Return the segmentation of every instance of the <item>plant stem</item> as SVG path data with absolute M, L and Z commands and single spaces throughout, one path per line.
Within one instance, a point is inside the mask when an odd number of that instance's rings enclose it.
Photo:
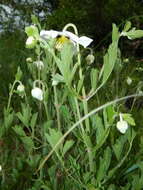
M 53 86 L 54 90 L 54 91 L 55 105 L 57 117 L 57 121 L 59 132 L 61 129 L 60 116 L 59 107 L 60 107 L 58 103 L 57 91 L 56 86 Z
M 93 173 L 94 169 L 94 165 L 92 152 L 91 148 L 87 142 L 86 141 L 84 137 L 85 136 L 85 132 L 83 128 L 83 124 L 81 122 L 81 127 L 83 134 L 83 139 L 88 151 L 89 162 L 90 168 L 90 172 Z M 78 42 L 76 46 L 77 48 L 77 52 L 78 52 L 77 56 L 79 68 L 79 77 L 81 81 L 83 78 L 82 70 L 81 65 L 81 61 L 80 48 Z M 83 85 L 82 92 L 83 100 L 82 100 L 84 111 L 84 115 L 87 115 L 88 113 L 88 104 L 86 99 L 86 95 L 84 86 Z M 70 23 L 65 26 L 63 30 L 67 30 L 68 27 L 72 27 L 73 28 L 76 35 L 78 36 L 78 31 L 75 25 Z M 90 128 L 89 119 L 88 117 L 85 121 L 86 129 L 86 133 L 90 132 Z M 76 108 L 77 106 L 77 112 L 79 119 L 81 118 L 80 113 L 80 112 L 77 99 L 75 97 Z M 90 138 L 89 135 L 88 138 Z M 87 137 L 87 134 L 86 135 Z M 90 142 L 90 139 L 89 140 Z
M 13 93 L 14 88 L 16 83 L 20 81 L 15 80 L 12 86 L 10 91 L 9 96 L 7 107 L 7 110 L 9 110 L 10 106 Z

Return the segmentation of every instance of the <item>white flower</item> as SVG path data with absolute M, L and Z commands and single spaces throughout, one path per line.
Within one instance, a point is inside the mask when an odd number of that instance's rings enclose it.
M 126 81 L 128 85 L 131 85 L 132 81 L 132 80 L 129 76 Z
M 41 70 L 44 66 L 44 63 L 41 61 L 35 61 L 34 63 L 37 67 L 38 68 Z
M 116 126 L 119 131 L 123 134 L 125 133 L 128 128 L 129 127 L 127 122 L 123 120 L 122 115 L 121 113 L 120 116 L 120 121 L 118 121 Z
M 0 164 L 0 173 L 2 170 L 2 166 Z
M 25 88 L 23 84 L 19 84 L 17 87 L 17 91 L 22 92 L 24 92 Z
M 40 88 L 36 87 L 32 89 L 31 93 L 33 97 L 41 101 L 43 100 L 43 92 Z
M 63 31 L 59 32 L 61 31 L 49 30 L 42 30 L 40 33 L 40 35 L 41 37 L 46 39 L 55 38 L 58 36 L 64 36 L 70 39 L 74 44 L 76 43 L 81 45 L 85 48 L 93 41 L 92 39 L 85 36 L 79 37 L 76 35 L 68 31 Z

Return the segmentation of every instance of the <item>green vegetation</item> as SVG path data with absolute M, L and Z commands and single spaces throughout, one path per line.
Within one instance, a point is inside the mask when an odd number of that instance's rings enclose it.
M 142 158 L 143 134 L 142 116 L 143 112 L 142 103 L 143 89 L 142 74 L 143 70 L 142 65 L 142 55 L 139 51 L 142 47 L 142 39 L 143 35 L 142 24 L 141 8 L 140 4 L 132 0 L 126 1 L 122 5 L 119 0 L 99 1 L 91 1 L 83 0 L 83 2 L 72 0 L 59 0 L 55 6 L 52 14 L 47 16 L 46 20 L 39 21 L 36 16 L 32 16 L 32 24 L 25 27 L 25 30 L 7 31 L 1 34 L 0 59 L 1 90 L 0 97 L 1 108 L 0 115 L 0 189 L 5 190 L 81 190 L 143 190 L 143 162 Z M 100 15 L 100 20 L 96 18 Z

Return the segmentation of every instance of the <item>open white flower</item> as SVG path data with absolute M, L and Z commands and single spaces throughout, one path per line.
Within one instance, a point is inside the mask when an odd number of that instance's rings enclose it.
M 0 164 L 0 173 L 2 170 L 2 166 Z
M 122 115 L 121 113 L 120 116 L 120 121 L 118 121 L 116 126 L 119 131 L 123 134 L 125 133 L 128 128 L 129 127 L 127 122 L 123 120 Z
M 71 32 L 67 31 L 63 31 L 47 30 L 43 30 L 40 32 L 40 36 L 45 39 L 55 38 L 59 36 L 64 36 L 70 39 L 74 44 L 77 43 L 75 44 L 79 44 L 81 45 L 85 48 L 93 41 L 92 39 L 85 36 L 79 37 Z
M 32 89 L 31 93 L 33 97 L 41 101 L 43 100 L 43 92 L 40 88 L 36 87 Z

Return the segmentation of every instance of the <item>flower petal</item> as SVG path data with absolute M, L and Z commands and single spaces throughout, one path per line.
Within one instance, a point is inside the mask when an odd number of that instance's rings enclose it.
M 85 36 L 83 36 L 79 38 L 79 44 L 83 46 L 85 48 L 94 40 Z
M 59 35 L 61 35 L 61 32 L 53 30 L 43 30 L 40 32 L 40 36 L 47 39 L 54 38 L 55 38 Z
M 63 31 L 63 35 L 64 35 L 70 38 L 70 40 L 77 43 L 81 45 L 85 48 L 93 41 L 92 39 L 85 36 L 79 37 L 76 35 L 68 31 Z
M 68 31 L 64 31 L 63 30 L 62 35 L 69 37 L 71 41 L 78 43 L 79 43 L 79 37 L 76 35 Z

